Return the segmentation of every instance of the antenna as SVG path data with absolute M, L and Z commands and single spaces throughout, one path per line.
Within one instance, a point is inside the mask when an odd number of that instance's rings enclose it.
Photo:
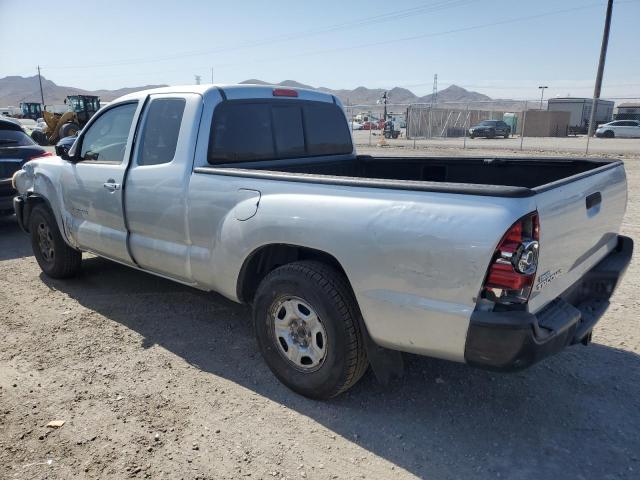
M 199 75 L 195 75 L 195 81 L 197 85 L 200 85 L 201 83 L 201 76 Z

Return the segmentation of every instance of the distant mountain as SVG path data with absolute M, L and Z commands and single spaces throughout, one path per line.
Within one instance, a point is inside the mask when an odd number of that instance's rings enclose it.
M 361 86 L 351 90 L 347 89 L 332 89 L 324 87 L 314 87 L 291 80 L 287 80 L 277 83 L 271 83 L 256 79 L 250 79 L 239 83 L 246 84 L 275 85 L 314 89 L 335 95 L 340 98 L 345 105 L 370 105 L 375 104 L 387 90 L 383 89 L 371 89 Z M 437 93 L 437 104 L 446 104 L 452 102 L 494 102 L 494 100 L 488 96 L 477 92 L 467 90 L 454 84 Z M 393 104 L 422 103 L 431 103 L 432 95 L 427 95 L 420 97 L 407 89 L 399 87 L 395 87 L 388 90 L 389 102 Z
M 40 102 L 41 100 L 39 81 L 37 76 L 27 77 L 13 76 L 9 76 L 0 79 L 0 106 L 18 106 L 20 102 Z M 91 91 L 75 87 L 60 86 L 42 76 L 42 84 L 45 101 L 47 105 L 62 104 L 68 95 L 78 94 L 95 95 L 99 96 L 102 101 L 109 101 L 129 93 L 145 89 L 165 86 L 167 85 L 149 85 L 137 87 L 123 88 L 116 90 L 103 90 Z
M 437 105 L 463 108 L 459 102 L 486 102 L 473 106 L 477 109 L 518 111 L 522 109 L 522 103 L 511 100 L 495 100 L 486 95 L 465 89 L 454 84 L 437 93 Z M 315 87 L 292 80 L 287 80 L 277 83 L 271 83 L 256 79 L 250 79 L 240 83 L 246 84 L 275 85 L 299 88 L 315 89 L 335 95 L 346 105 L 374 105 L 382 96 L 386 89 L 372 89 L 362 86 L 352 89 L 332 89 L 324 87 Z M 40 90 L 37 76 L 29 77 L 10 76 L 0 79 L 0 106 L 16 106 L 23 101 L 40 102 Z M 167 85 L 151 85 L 123 88 L 115 90 L 101 90 L 91 91 L 75 87 L 60 86 L 42 76 L 43 89 L 46 103 L 50 105 L 57 104 L 62 104 L 67 95 L 76 94 L 98 95 L 104 101 L 109 101 L 129 93 L 145 89 L 160 87 Z M 432 95 L 418 96 L 406 88 L 394 87 L 388 91 L 390 104 L 431 103 Z

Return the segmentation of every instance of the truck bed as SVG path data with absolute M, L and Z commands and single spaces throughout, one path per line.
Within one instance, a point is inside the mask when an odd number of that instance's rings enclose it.
M 323 157 L 238 163 L 198 168 L 199 172 L 318 183 L 341 184 L 371 187 L 450 192 L 483 195 L 524 197 L 620 165 L 619 161 L 581 159 L 486 158 L 424 157 L 378 157 L 364 156 Z

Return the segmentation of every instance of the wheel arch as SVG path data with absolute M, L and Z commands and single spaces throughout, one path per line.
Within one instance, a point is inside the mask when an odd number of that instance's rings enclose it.
M 55 213 L 49 200 L 49 199 L 42 195 L 37 193 L 31 193 L 26 196 L 25 201 L 24 207 L 22 213 L 22 218 L 19 220 L 23 229 L 27 232 L 29 232 L 29 223 L 31 214 L 35 207 L 39 205 L 44 205 L 51 211 L 55 219 Z
M 243 303 L 250 303 L 261 281 L 272 271 L 280 266 L 300 260 L 315 260 L 333 267 L 344 276 L 347 286 L 351 291 L 358 310 L 359 308 L 353 287 L 345 270 L 336 257 L 325 251 L 299 245 L 275 243 L 261 246 L 255 249 L 245 260 L 241 268 L 237 282 L 237 296 L 239 301 Z M 403 375 L 404 365 L 402 354 L 398 351 L 390 350 L 376 344 L 371 337 L 362 314 L 359 314 L 358 319 L 369 361 L 376 377 L 381 384 L 388 385 L 392 378 L 398 378 Z
M 243 303 L 250 303 L 261 281 L 274 269 L 286 264 L 302 260 L 315 260 L 330 266 L 334 268 L 344 276 L 353 293 L 353 288 L 343 267 L 336 257 L 327 252 L 313 248 L 292 244 L 272 243 L 258 247 L 246 257 L 240 270 L 237 281 L 236 290 L 237 298 Z

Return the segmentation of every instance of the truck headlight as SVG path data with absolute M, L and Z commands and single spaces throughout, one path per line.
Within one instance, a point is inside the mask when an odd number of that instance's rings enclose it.
M 12 185 L 15 190 L 22 194 L 29 190 L 29 189 L 33 187 L 33 176 L 23 169 L 22 169 L 15 172 L 12 177 Z

